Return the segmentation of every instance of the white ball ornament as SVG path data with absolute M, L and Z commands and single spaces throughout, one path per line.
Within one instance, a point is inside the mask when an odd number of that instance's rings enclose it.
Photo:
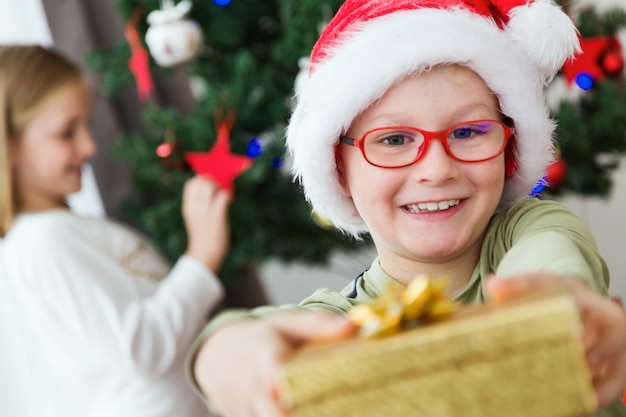
M 172 0 L 164 0 L 161 10 L 156 10 L 147 15 L 147 20 L 150 25 L 146 33 L 145 40 L 151 55 L 158 64 L 164 67 L 171 67 L 190 60 L 199 54 L 203 41 L 203 36 L 200 28 L 196 22 L 185 18 L 192 6 L 191 1 L 183 0 L 174 5 Z

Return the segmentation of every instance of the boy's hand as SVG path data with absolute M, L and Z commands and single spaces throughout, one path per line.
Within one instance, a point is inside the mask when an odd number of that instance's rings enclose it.
M 608 297 L 600 295 L 588 287 L 578 279 L 542 273 L 521 275 L 504 279 L 491 278 L 487 285 L 487 290 L 494 302 L 500 302 L 539 290 L 554 288 L 563 288 L 571 291 L 577 303 L 584 328 L 583 343 L 597 396 L 599 407 L 603 408 L 622 397 L 626 383 L 626 314 L 620 305 Z
M 196 175 L 185 183 L 183 193 L 182 212 L 188 239 L 186 254 L 194 257 L 204 263 L 212 271 L 217 272 L 230 246 L 230 232 L 228 216 L 228 208 L 232 198 L 231 193 L 218 187 L 212 180 Z
M 195 377 L 203 391 L 222 416 L 227 417 L 283 417 L 290 414 L 279 404 L 276 385 L 282 365 L 292 352 L 301 345 L 315 341 L 338 339 L 351 334 L 355 331 L 354 325 L 345 317 L 327 313 L 306 311 L 280 312 L 262 318 L 237 322 L 227 325 L 209 337 L 200 350 L 196 359 L 194 370 Z

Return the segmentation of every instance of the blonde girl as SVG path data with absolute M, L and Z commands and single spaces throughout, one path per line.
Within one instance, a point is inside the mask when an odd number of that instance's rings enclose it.
M 231 195 L 204 178 L 192 178 L 184 187 L 182 212 L 188 232 L 188 249 L 172 268 L 144 237 L 129 228 L 114 221 L 79 217 L 68 208 L 66 197 L 80 189 L 82 167 L 97 151 L 89 127 L 91 102 L 87 82 L 80 69 L 56 51 L 38 46 L 10 46 L 0 47 L 0 235 L 2 239 L 0 253 L 0 400 L 3 415 L 19 416 L 110 417 L 196 417 L 208 414 L 185 381 L 183 365 L 184 355 L 211 311 L 222 298 L 223 290 L 216 274 L 229 245 L 227 213 Z

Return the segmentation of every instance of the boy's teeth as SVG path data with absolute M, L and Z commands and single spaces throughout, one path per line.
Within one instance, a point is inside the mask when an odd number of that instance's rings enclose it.
M 460 202 L 460 200 L 446 200 L 448 201 L 434 202 L 420 203 L 416 205 L 408 205 L 407 208 L 410 212 L 418 213 L 439 211 L 446 210 L 451 207 L 458 205 Z

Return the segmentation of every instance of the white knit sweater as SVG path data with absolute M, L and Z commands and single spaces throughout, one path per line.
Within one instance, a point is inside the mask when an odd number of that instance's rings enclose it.
M 0 246 L 0 415 L 14 417 L 195 417 L 208 415 L 205 408 L 186 382 L 183 365 L 185 354 L 213 308 L 223 296 L 223 290 L 215 275 L 193 257 L 182 257 L 171 270 L 163 258 L 142 236 L 128 228 L 109 220 L 81 218 L 65 209 L 20 216 Z

